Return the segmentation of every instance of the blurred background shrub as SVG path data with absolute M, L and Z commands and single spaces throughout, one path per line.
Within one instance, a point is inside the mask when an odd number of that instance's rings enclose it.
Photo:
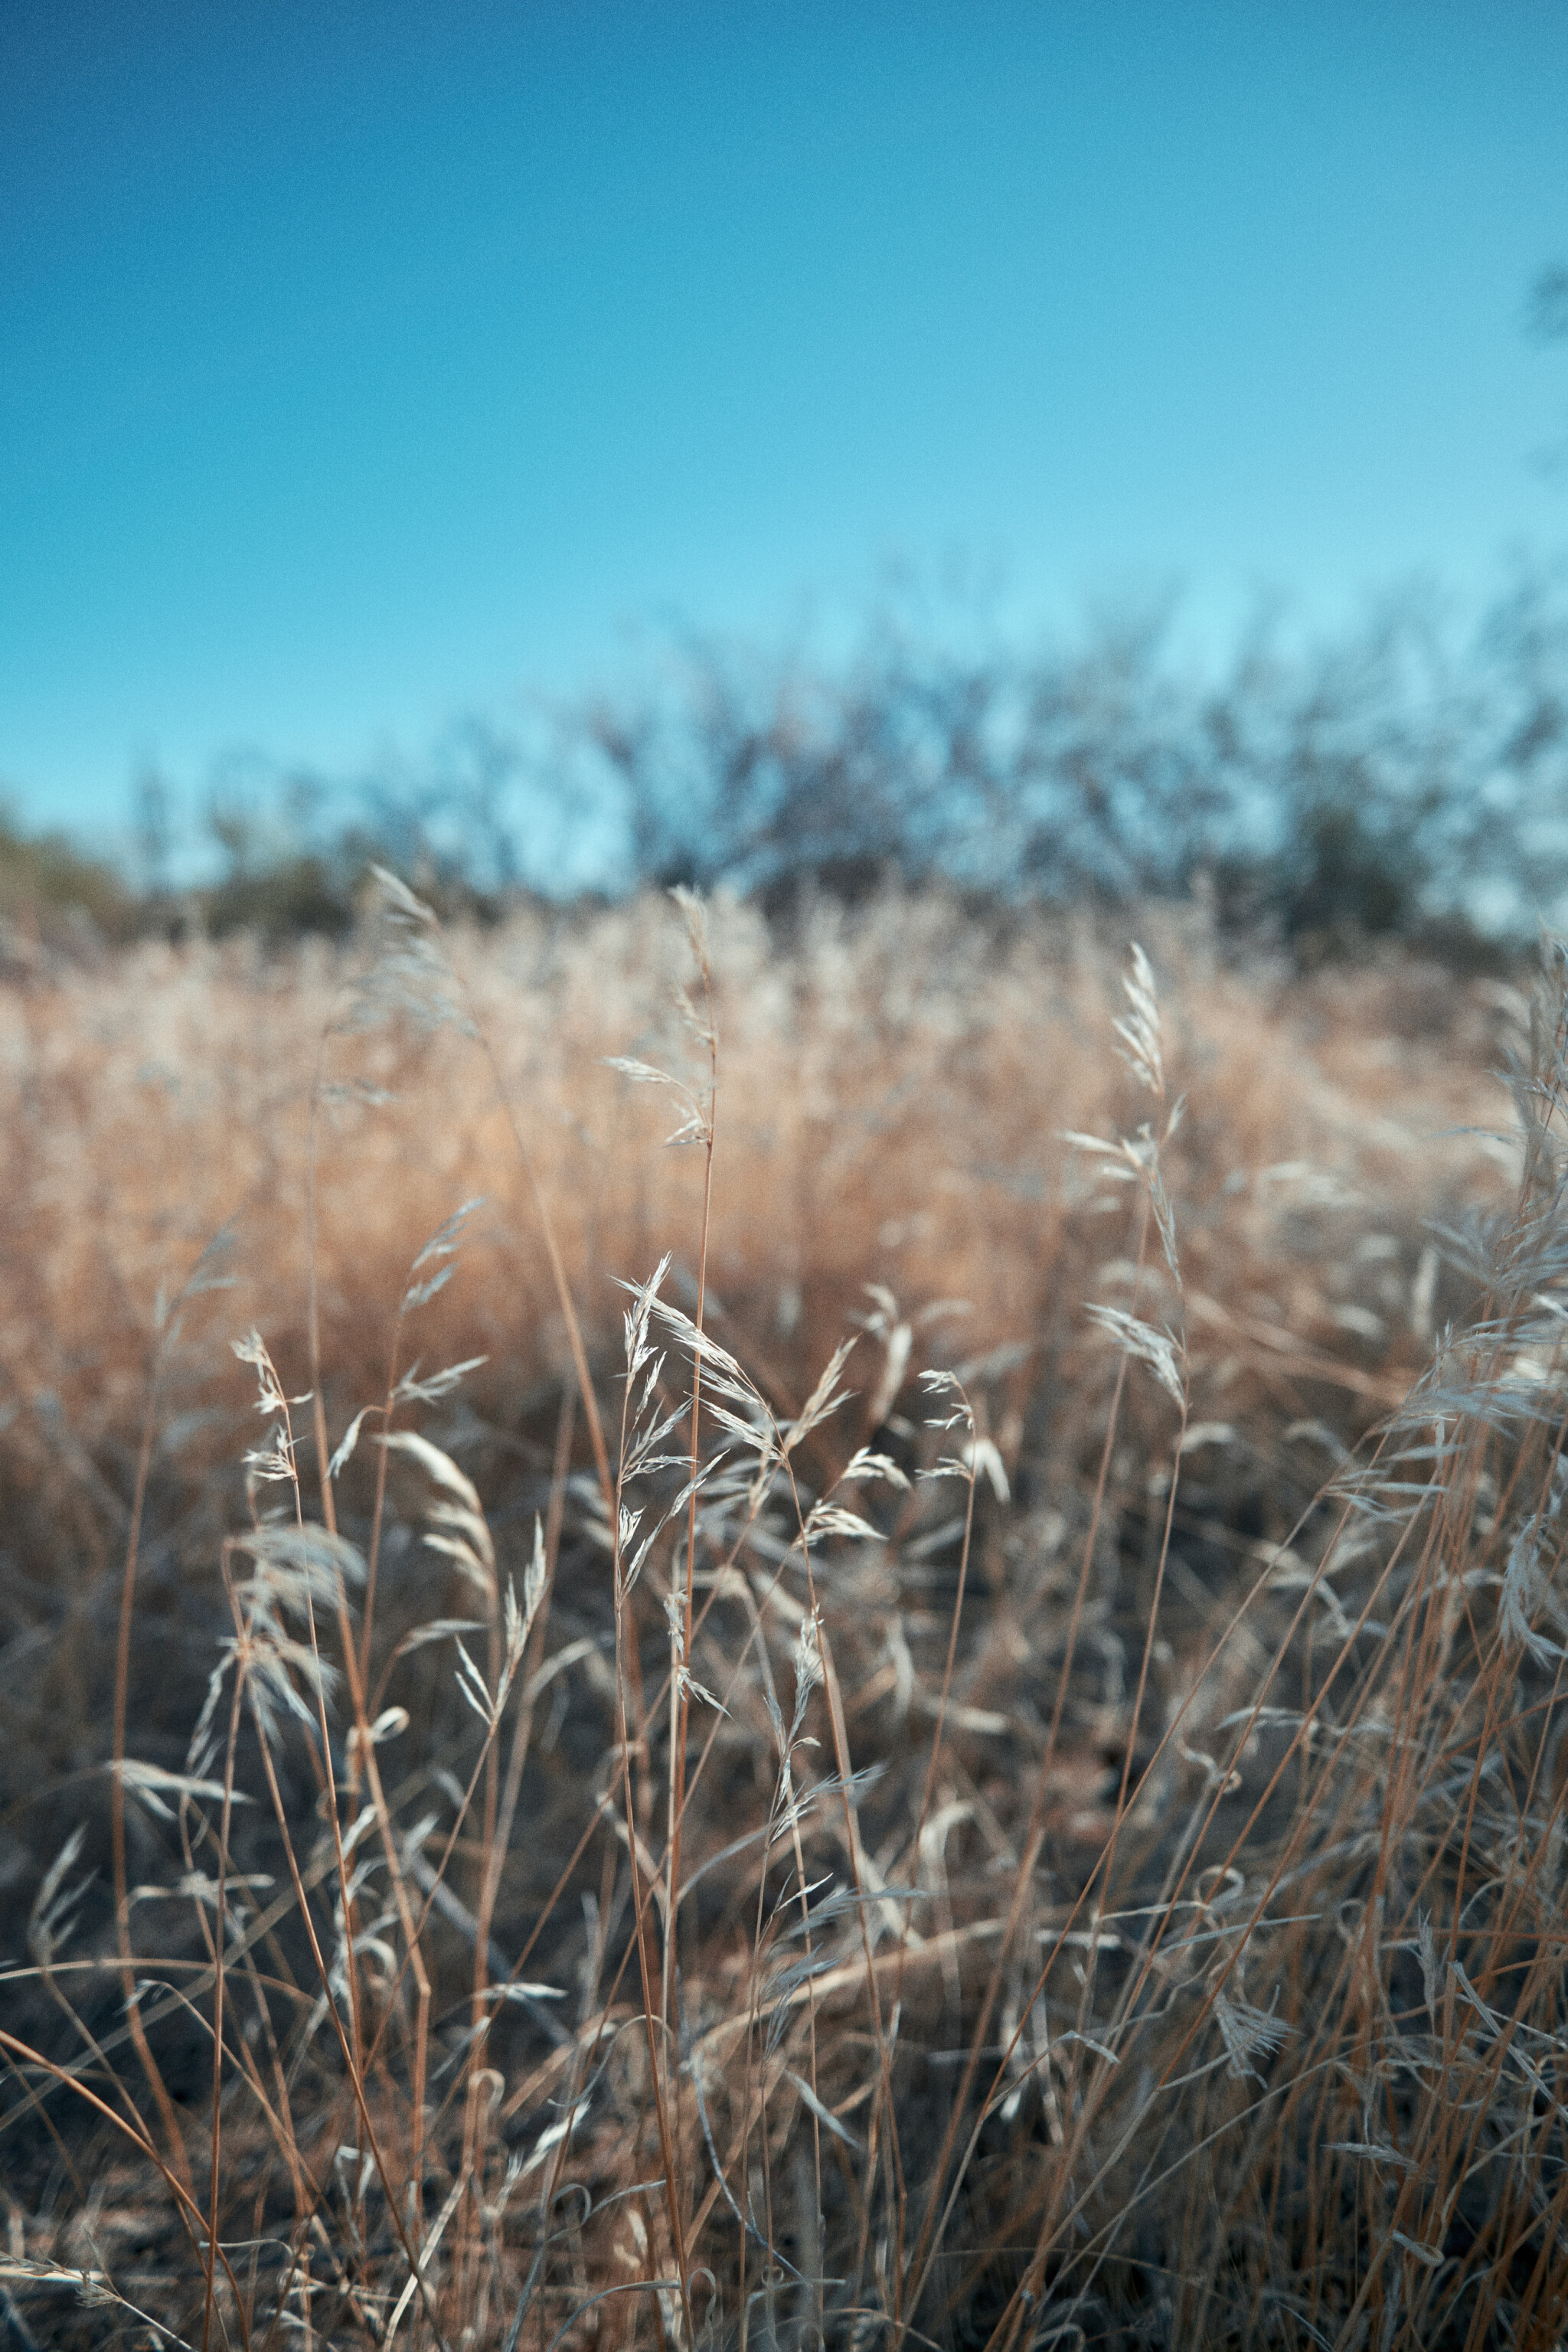
M 884 885 L 954 887 L 982 902 L 1116 906 L 1201 897 L 1237 950 L 1284 951 L 1300 967 L 1381 940 L 1410 942 L 1464 965 L 1493 962 L 1568 912 L 1568 600 L 1559 575 L 1522 575 L 1468 628 L 1457 625 L 1432 594 L 1410 590 L 1332 643 L 1290 646 L 1265 618 L 1246 634 L 1223 670 L 1202 676 L 1176 651 L 1169 611 L 1100 618 L 1069 638 L 1021 647 L 956 643 L 882 614 L 837 658 L 762 653 L 730 641 L 672 640 L 658 674 L 632 688 L 531 715 L 513 729 L 470 719 L 419 758 L 350 777 L 279 771 L 258 757 L 229 763 L 209 782 L 199 856 L 176 841 L 167 788 L 154 773 L 140 783 L 136 855 L 113 866 L 58 837 L 0 832 L 0 911 L 14 939 L 59 949 L 142 934 L 249 930 L 273 940 L 347 930 L 370 862 L 408 874 L 440 911 L 493 919 L 527 897 L 621 897 L 653 883 L 731 887 L 786 923 L 807 894 L 854 902 Z

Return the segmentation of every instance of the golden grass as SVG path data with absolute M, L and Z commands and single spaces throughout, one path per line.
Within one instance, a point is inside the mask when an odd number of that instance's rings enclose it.
M 973 917 L 933 898 L 810 913 L 784 949 L 748 908 L 637 905 L 446 939 L 390 884 L 379 924 L 349 950 L 152 950 L 13 989 L 5 1017 L 4 1844 L 16 1924 L 0 2020 L 7 2227 L 0 2323 L 21 2344 L 850 2345 L 1550 2345 L 1568 2320 L 1560 1647 L 1563 1010 L 1552 998 L 1514 1109 L 1490 1073 L 1525 1032 L 1519 999 L 1400 965 L 1300 982 L 1220 968 L 1197 921 L 1150 917 L 1151 975 L 1079 925 Z

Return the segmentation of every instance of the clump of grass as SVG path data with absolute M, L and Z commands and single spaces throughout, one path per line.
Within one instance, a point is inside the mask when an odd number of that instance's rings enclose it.
M 1365 1040 L 1324 990 L 1267 1013 L 1187 935 L 1133 950 L 1111 1013 L 1100 950 L 1060 933 L 996 946 L 921 906 L 829 918 L 780 966 L 742 911 L 683 900 L 679 980 L 647 909 L 558 940 L 452 940 L 395 878 L 355 954 L 271 966 L 205 948 L 144 954 L 128 983 L 171 1057 L 156 1132 L 227 1140 L 186 1195 L 205 1209 L 222 1171 L 253 1203 L 159 1308 L 134 1412 L 128 1325 L 102 1308 L 116 1201 L 172 1192 L 146 1129 L 150 1093 L 89 975 L 14 1006 L 16 1054 L 45 1113 L 10 1149 L 39 1223 L 15 1330 L 51 1329 L 62 1372 L 52 1409 L 21 1383 L 11 1432 L 18 1539 L 58 1562 L 64 1622 L 34 1715 L 13 1713 L 39 1783 L 10 1814 L 30 1916 L 5 1990 L 5 2323 L 22 2342 L 500 2346 L 769 2344 L 1471 2346 L 1553 2341 L 1564 2324 L 1562 1501 L 1568 997 L 1554 969 L 1519 1058 L 1514 1144 L 1462 1138 L 1425 1192 L 1389 1108 L 1425 1094 L 1473 1128 L 1500 1000 L 1458 999 L 1442 1054 Z M 258 1237 L 300 1304 L 262 1335 L 237 1309 Z M 228 1322 L 253 1433 L 240 1448 L 208 1346 Z M 518 971 L 566 1034 L 520 1039 L 505 1017 Z M 298 1097 L 278 1040 L 316 1029 Z M 50 1199 L 92 1203 L 99 1226 L 52 1227 Z M 1203 1051 L 1200 1014 L 1236 1048 L 1229 1069 Z

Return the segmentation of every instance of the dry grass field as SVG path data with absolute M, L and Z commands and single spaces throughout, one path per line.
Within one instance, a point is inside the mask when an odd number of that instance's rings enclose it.
M 912 898 L 806 909 L 783 941 L 748 908 L 652 900 L 446 936 L 390 881 L 352 945 L 267 954 L 244 940 L 13 969 L 0 991 L 5 1252 L 0 1301 L 0 1872 L 6 1930 L 0 2011 L 0 2346 L 586 2347 L 1343 2347 L 1553 2346 L 1568 2328 L 1568 1946 L 1563 1586 L 1568 1024 L 1560 970 L 1523 996 L 1396 961 L 1302 979 L 1221 964 L 1199 918 L 1152 911 L 1138 936 Z

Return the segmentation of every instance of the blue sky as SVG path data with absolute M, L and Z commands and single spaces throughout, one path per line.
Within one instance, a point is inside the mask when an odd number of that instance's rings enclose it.
M 0 0 L 0 781 L 27 821 L 111 828 L 139 762 L 158 761 L 194 806 L 215 758 L 244 748 L 344 772 L 394 743 L 416 753 L 455 717 L 626 675 L 670 620 L 770 639 L 815 609 L 829 636 L 900 563 L 932 580 L 954 563 L 999 577 L 1016 625 L 1070 615 L 1082 601 L 1182 584 L 1192 642 L 1216 641 L 1264 588 L 1325 619 L 1414 572 L 1479 595 L 1513 548 L 1568 542 L 1568 497 L 1531 460 L 1568 426 L 1568 347 L 1533 348 L 1521 329 L 1531 279 L 1568 250 L 1568 8 L 1563 2 L 1037 0 L 1037 5 L 529 0 Z

